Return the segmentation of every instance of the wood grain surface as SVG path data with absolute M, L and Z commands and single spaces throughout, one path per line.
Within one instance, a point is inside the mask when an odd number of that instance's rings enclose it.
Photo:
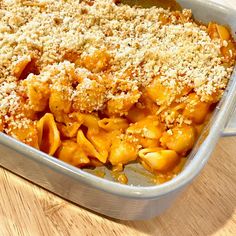
M 89 235 L 163 235 L 173 236 L 178 235 L 184 236 L 187 235 L 221 235 L 232 236 L 236 235 L 236 138 L 222 138 L 219 142 L 217 147 L 206 167 L 201 174 L 194 182 L 179 198 L 172 207 L 161 216 L 148 221 L 122 221 L 105 218 L 66 201 L 56 196 L 1 168 L 0 169 L 0 236 L 54 236 Z M 236 0 L 221 1 L 217 0 L 217 2 L 222 2 L 230 5 L 236 8 Z
M 109 219 L 90 212 L 64 200 L 24 180 L 3 169 L 0 169 L 0 236 L 25 235 L 35 236 L 54 235 L 66 236 L 75 235 L 166 235 L 170 236 L 175 235 L 236 235 L 236 145 L 236 138 L 222 138 L 217 147 L 209 162 L 201 174 L 195 181 L 179 198 L 170 209 L 161 216 L 147 221 L 121 222 L 123 221 Z

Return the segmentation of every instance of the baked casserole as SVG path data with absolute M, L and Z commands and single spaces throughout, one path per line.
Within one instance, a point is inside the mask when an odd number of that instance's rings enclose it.
M 80 1 L 76 0 L 33 0 L 2 0 L 0 7 L 0 131 L 63 161 L 80 168 L 91 168 L 104 165 L 119 173 L 117 180 L 124 184 L 128 181 L 122 171 L 126 164 L 137 161 L 145 168 L 156 175 L 157 184 L 169 180 L 179 173 L 210 115 L 223 94 L 235 65 L 236 47 L 228 28 L 213 22 L 205 25 L 193 20 L 191 10 L 173 11 L 155 7 L 145 8 L 119 4 L 111 0 Z

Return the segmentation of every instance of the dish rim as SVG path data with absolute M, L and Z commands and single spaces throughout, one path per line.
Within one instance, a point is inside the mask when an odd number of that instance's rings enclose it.
M 25 144 L 3 133 L 0 133 L 0 146 L 1 144 L 21 154 L 26 158 L 30 158 L 39 163 L 47 166 L 53 169 L 53 170 L 70 176 L 76 180 L 93 188 L 109 193 L 128 198 L 143 199 L 151 199 L 158 198 L 167 194 L 174 192 L 183 187 L 193 180 L 200 172 L 209 159 L 210 154 L 227 122 L 234 108 L 236 101 L 236 75 L 236 67 L 235 67 L 226 90 L 219 104 L 220 109 L 215 110 L 212 120 L 213 125 L 211 127 L 208 135 L 194 156 L 194 157 L 184 169 L 173 179 L 163 184 L 151 186 L 137 186 L 125 185 L 98 177 L 48 155 Z M 234 14 L 236 15 L 236 10 L 211 1 L 195 0 L 196 3 L 207 5 L 227 11 L 229 15 Z

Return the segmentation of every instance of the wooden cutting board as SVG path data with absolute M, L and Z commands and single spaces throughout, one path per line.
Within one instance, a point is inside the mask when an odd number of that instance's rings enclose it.
M 201 174 L 189 188 L 184 192 L 170 209 L 161 216 L 147 221 L 141 221 L 125 222 L 110 219 L 97 215 L 64 200 L 24 180 L 5 170 L 0 168 L 0 236 L 29 236 L 46 236 L 95 235 L 110 235 L 166 235 L 171 236 L 179 235 L 183 236 L 187 235 L 224 235 L 231 236 L 236 235 L 236 138 L 222 138 L 219 142 L 214 154 Z M 236 7 L 236 0 L 214 0 L 220 2 Z

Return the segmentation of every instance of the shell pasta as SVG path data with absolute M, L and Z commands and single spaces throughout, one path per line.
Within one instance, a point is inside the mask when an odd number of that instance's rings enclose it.
M 79 168 L 92 168 L 104 165 L 116 172 L 122 172 L 126 165 L 133 162 L 138 162 L 159 178 L 166 180 L 173 178 L 181 168 L 198 137 L 212 110 L 223 94 L 235 64 L 236 52 L 235 44 L 229 31 L 225 26 L 212 22 L 206 26 L 193 21 L 191 11 L 186 9 L 173 12 L 155 7 L 148 9 L 117 4 L 111 0 L 80 1 L 76 0 L 64 1 L 45 1 L 41 3 L 35 0 L 30 6 L 28 1 L 16 1 L 13 5 L 8 1 L 3 1 L 0 29 L 0 38 L 4 39 L 0 47 L 0 131 L 48 154 Z M 128 179 L 122 174 L 119 182 L 126 183 Z

